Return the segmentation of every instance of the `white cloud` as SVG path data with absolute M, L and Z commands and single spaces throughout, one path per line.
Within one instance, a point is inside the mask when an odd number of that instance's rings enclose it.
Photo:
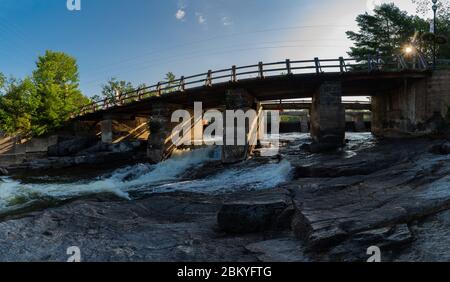
M 206 24 L 206 17 L 204 16 L 200 13 L 196 13 L 196 16 L 199 24 Z
M 175 15 L 178 20 L 184 20 L 184 19 L 186 15 L 186 13 L 184 9 L 178 9 L 178 10 L 176 14 L 177 15 Z
M 228 17 L 222 17 L 222 19 L 221 20 L 223 25 L 225 26 L 229 26 L 233 25 L 233 21 Z

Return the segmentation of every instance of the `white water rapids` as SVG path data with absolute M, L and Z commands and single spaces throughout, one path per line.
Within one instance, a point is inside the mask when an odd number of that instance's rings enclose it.
M 112 173 L 90 181 L 82 181 L 74 183 L 50 184 L 28 184 L 6 177 L 0 179 L 0 214 L 22 208 L 43 200 L 52 201 L 59 201 L 103 193 L 111 193 L 126 199 L 130 199 L 130 193 L 136 192 L 145 194 L 150 193 L 162 193 L 180 191 L 202 193 L 218 193 L 236 191 L 240 189 L 270 189 L 288 180 L 291 170 L 290 162 L 285 161 L 254 166 L 225 169 L 219 173 L 203 179 L 186 181 L 182 176 L 205 163 L 218 160 L 221 156 L 216 148 L 204 148 L 199 150 L 178 152 L 170 159 L 156 165 L 140 164 L 118 169 Z

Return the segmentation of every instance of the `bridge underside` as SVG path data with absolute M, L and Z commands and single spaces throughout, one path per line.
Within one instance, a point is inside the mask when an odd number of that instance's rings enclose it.
M 261 79 L 251 79 L 243 80 L 233 83 L 232 82 L 216 84 L 211 87 L 204 86 L 187 90 L 183 92 L 179 91 L 166 94 L 159 97 L 152 97 L 133 103 L 87 114 L 76 119 L 81 120 L 101 120 L 103 116 L 109 114 L 117 116 L 149 116 L 155 103 L 161 103 L 175 104 L 185 108 L 191 108 L 194 102 L 202 102 L 204 109 L 222 107 L 225 105 L 225 97 L 227 90 L 234 89 L 244 89 L 259 101 L 265 101 L 285 99 L 293 99 L 312 98 L 314 94 L 324 81 L 340 81 L 342 86 L 342 96 L 375 96 L 394 91 L 403 85 L 406 80 L 414 80 L 426 78 L 430 74 L 422 72 L 413 72 L 391 73 L 348 73 L 336 74 L 326 73 L 318 75 L 316 74 L 305 74 L 286 76 L 278 76 Z
M 292 109 L 309 109 L 310 117 L 301 119 L 302 129 L 306 123 L 319 150 L 344 145 L 345 134 L 346 110 L 372 110 L 373 120 L 372 133 L 383 136 L 396 136 L 389 132 L 412 134 L 428 134 L 436 128 L 430 125 L 437 114 L 442 119 L 447 115 L 450 104 L 450 71 L 442 71 L 433 73 L 404 71 L 392 73 L 383 72 L 375 73 L 310 74 L 271 77 L 262 79 L 250 79 L 223 83 L 168 93 L 81 116 L 75 120 L 82 122 L 101 122 L 107 120 L 131 120 L 141 118 L 161 121 L 159 127 L 164 129 L 158 134 L 149 135 L 149 154 L 157 161 L 169 155 L 174 146 L 165 143 L 173 128 L 170 124 L 169 109 L 179 109 L 192 110 L 194 102 L 202 102 L 203 110 L 212 109 L 253 109 L 258 110 L 262 101 L 272 101 L 292 99 L 312 98 L 312 103 L 294 103 L 286 107 Z M 372 105 L 363 105 L 353 104 L 345 106 L 342 102 L 342 96 L 363 96 L 372 97 Z M 247 155 L 249 146 L 239 148 L 238 153 L 230 151 L 224 152 L 232 160 L 238 160 Z M 363 128 L 364 122 L 363 115 L 352 115 L 357 128 Z M 107 130 L 102 134 L 108 142 L 112 140 L 108 131 L 110 126 L 106 126 Z M 278 105 L 268 103 L 267 110 L 279 109 Z M 110 121 L 101 124 L 109 125 Z M 243 103 L 244 100 L 253 102 Z M 248 127 L 245 132 L 249 133 Z

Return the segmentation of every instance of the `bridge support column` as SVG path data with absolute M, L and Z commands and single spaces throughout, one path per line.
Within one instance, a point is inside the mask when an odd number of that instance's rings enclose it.
M 256 140 L 249 140 L 249 136 L 257 136 L 258 134 L 259 125 L 258 112 L 263 109 L 259 106 L 255 99 L 244 90 L 240 89 L 227 90 L 225 103 L 226 107 L 226 111 L 224 115 L 225 125 L 223 136 L 224 143 L 222 149 L 222 162 L 226 164 L 236 163 L 245 160 L 252 151 L 255 146 L 251 143 Z M 252 112 L 254 119 L 251 118 Z
M 354 127 L 355 128 L 355 132 L 364 132 L 367 130 L 364 119 L 364 113 L 355 113 L 353 117 Z
M 177 124 L 171 122 L 172 113 L 179 109 L 184 109 L 180 106 L 173 105 L 171 104 L 162 103 L 152 105 L 152 109 L 151 114 L 149 121 L 149 125 L 150 133 L 148 140 L 147 149 L 147 156 L 151 163 L 158 163 L 168 158 L 173 152 L 176 148 L 175 144 L 173 144 L 171 136 L 173 130 Z
M 303 114 L 305 115 L 300 116 L 300 129 L 301 133 L 308 133 L 310 132 L 309 123 L 309 118 L 307 114 Z
M 113 131 L 112 127 L 113 123 L 112 119 L 106 119 L 102 121 L 101 120 L 100 126 L 101 124 L 101 137 L 102 143 L 108 144 L 112 144 L 113 140 Z
M 450 97 L 450 71 L 434 71 L 432 75 L 426 78 L 418 79 L 406 79 L 398 83 L 397 87 L 389 91 L 378 93 L 372 97 L 372 112 L 373 116 L 372 127 L 372 133 L 378 136 L 390 138 L 415 137 L 424 135 L 441 133 L 445 130 L 446 124 L 445 120 L 449 113 Z
M 313 96 L 313 100 L 311 112 L 311 135 L 314 141 L 311 147 L 312 151 L 332 150 L 343 146 L 345 142 L 345 109 L 342 103 L 342 86 L 340 81 L 327 81 L 322 83 L 322 84 Z

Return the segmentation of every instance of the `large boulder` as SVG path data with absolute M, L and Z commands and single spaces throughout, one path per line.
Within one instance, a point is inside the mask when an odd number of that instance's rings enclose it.
M 288 192 L 282 189 L 278 190 L 264 192 L 254 195 L 247 199 L 228 202 L 224 204 L 218 214 L 218 225 L 221 230 L 228 233 L 237 234 L 251 233 L 275 229 L 278 230 L 289 227 L 291 218 L 294 212 Z
M 48 156 L 53 157 L 61 157 L 74 155 L 83 150 L 94 145 L 98 141 L 97 138 L 88 136 L 90 137 L 76 137 L 72 139 L 61 142 L 48 148 Z

